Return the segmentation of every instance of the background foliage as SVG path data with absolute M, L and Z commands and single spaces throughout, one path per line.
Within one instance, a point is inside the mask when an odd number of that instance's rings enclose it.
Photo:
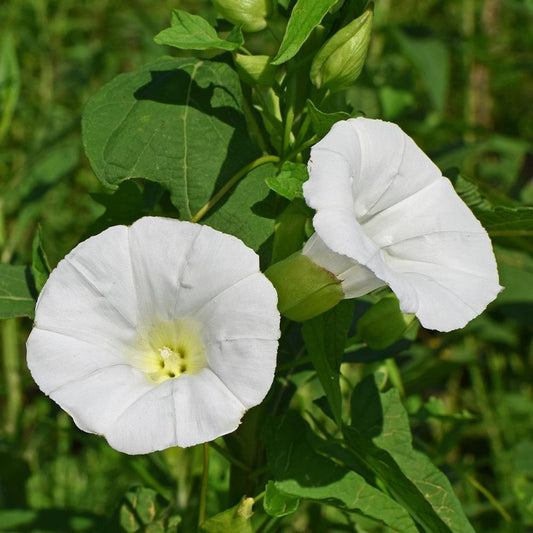
M 252 521 L 255 531 L 418 531 L 406 508 L 432 531 L 443 531 L 430 507 L 419 502 L 413 485 L 429 479 L 444 487 L 449 482 L 432 465 L 444 471 L 476 532 L 521 532 L 533 527 L 533 249 L 532 184 L 532 130 L 533 4 L 528 0 L 376 1 L 371 43 L 363 72 L 354 85 L 330 98 L 322 112 L 363 113 L 399 123 L 448 175 L 490 233 L 495 244 L 503 292 L 487 312 L 460 331 L 445 335 L 399 326 L 387 343 L 375 334 L 375 321 L 397 316 L 393 301 L 383 300 L 353 328 L 351 316 L 361 317 L 375 299 L 343 303 L 330 313 L 284 331 L 278 379 L 268 405 L 274 414 L 291 405 L 288 417 L 264 422 L 269 472 L 253 470 L 255 458 L 246 456 L 245 444 L 257 439 L 256 423 L 264 414 L 253 411 L 234 438 L 212 445 L 207 516 L 214 516 L 235 505 L 222 520 L 245 531 L 250 502 L 238 500 L 244 494 L 255 497 Z M 188 53 L 154 43 L 153 37 L 169 26 L 171 9 L 179 8 L 216 22 L 210 1 L 166 2 L 99 0 L 87 4 L 70 0 L 7 0 L 0 7 L 0 317 L 20 316 L 1 321 L 2 365 L 0 389 L 0 531 L 192 531 L 196 526 L 202 459 L 201 449 L 170 450 L 136 458 L 115 453 L 101 438 L 78 431 L 65 413 L 38 391 L 26 368 L 24 343 L 30 329 L 34 299 L 50 268 L 81 240 L 115 223 L 128 223 L 147 213 L 193 216 L 219 187 L 255 156 L 238 158 L 242 139 L 213 151 L 215 156 L 199 165 L 228 164 L 214 157 L 227 151 L 236 157 L 220 172 L 221 180 L 184 196 L 180 190 L 165 191 L 146 168 L 133 169 L 148 180 L 125 181 L 112 194 L 101 183 L 118 184 L 126 147 L 106 144 L 106 155 L 115 154 L 118 169 L 98 166 L 99 142 L 87 143 L 87 160 L 81 138 L 81 112 L 90 97 L 88 115 L 113 98 L 114 83 L 150 90 L 147 63 L 157 61 L 158 71 L 165 71 L 164 53 L 185 58 Z M 221 207 L 202 221 L 223 229 L 230 218 L 240 236 L 269 260 L 269 254 L 286 255 L 275 243 L 264 244 L 285 201 L 297 197 L 298 170 L 283 167 L 296 185 L 288 186 L 270 164 L 254 169 Z M 218 63 L 219 74 L 234 85 L 234 96 L 220 95 L 219 129 L 228 125 L 245 130 L 234 110 L 240 106 L 238 94 L 251 92 L 224 63 Z M 447 508 L 456 532 L 470 531 L 457 503 L 436 492 L 427 501 Z M 275 56 L 278 44 L 269 34 L 251 34 L 249 47 Z M 393 413 L 395 442 L 367 431 L 384 424 L 383 413 Z M 380 467 L 371 460 L 377 456 L 393 473 L 381 472 L 382 491 L 367 482 Z M 332 435 L 341 412 L 350 413 L 341 430 L 346 447 L 333 444 Z M 105 117 L 112 129 L 120 120 L 120 100 Z M 245 476 L 233 475 L 240 465 L 230 465 L 228 455 L 242 457 Z M 339 387 L 328 388 L 326 377 L 339 371 L 343 372 Z M 317 110 L 314 131 L 327 130 Z M 142 112 L 150 112 L 151 98 L 141 98 Z M 94 96 L 119 73 L 134 73 L 117 79 Z M 206 531 L 216 531 L 216 524 L 206 522 Z M 91 124 L 84 123 L 86 135 L 92 136 Z M 191 61 L 183 58 L 183 77 Z M 396 387 L 382 392 L 384 381 Z M 355 11 L 365 2 L 353 2 Z

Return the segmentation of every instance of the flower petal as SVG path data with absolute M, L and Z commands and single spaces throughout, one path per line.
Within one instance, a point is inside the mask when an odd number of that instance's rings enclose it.
M 123 226 L 116 226 L 84 241 L 71 251 L 54 269 L 41 293 L 37 303 L 35 315 L 35 327 L 60 333 L 94 344 L 104 350 L 119 352 L 135 338 L 136 313 L 136 293 L 134 289 L 127 239 L 127 228 Z
M 196 375 L 183 375 L 174 380 L 168 380 L 140 397 L 126 408 L 109 428 L 105 435 L 110 445 L 117 450 L 131 454 L 140 454 L 175 446 L 187 447 L 208 441 L 233 431 L 238 427 L 245 408 L 211 370 L 205 369 Z
M 157 217 L 144 217 L 130 227 L 130 247 L 139 299 L 140 313 L 151 320 L 158 318 L 165 320 L 171 320 L 177 316 L 186 316 L 192 314 L 206 302 L 241 279 L 253 273 L 259 272 L 259 262 L 257 254 L 238 239 L 206 226 Z M 150 254 L 146 253 L 147 242 L 150 247 Z
M 215 341 L 222 341 L 240 339 L 254 339 L 277 340 L 280 334 L 279 327 L 280 317 L 276 307 L 277 303 L 277 293 L 268 279 L 260 273 L 256 273 L 238 282 L 206 303 L 193 317 L 203 324 L 204 343 L 209 344 Z
M 277 351 L 277 340 L 251 339 L 236 339 L 223 341 L 214 341 L 207 346 L 208 352 L 209 367 L 233 393 L 247 409 L 261 402 L 269 390 L 274 377 L 276 361 L 271 355 Z

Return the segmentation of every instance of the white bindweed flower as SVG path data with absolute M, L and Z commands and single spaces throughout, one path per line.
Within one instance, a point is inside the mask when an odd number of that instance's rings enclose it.
M 310 177 L 303 187 L 306 203 L 317 211 L 312 221 L 316 232 L 306 244 L 302 253 L 340 278 L 346 299 L 361 296 L 382 285 L 388 285 L 398 297 L 402 312 L 416 314 L 424 327 L 444 331 L 460 328 L 483 311 L 500 291 L 496 264 L 489 237 L 484 229 L 436 166 L 397 125 L 379 120 L 357 118 L 338 122 L 324 138 L 312 148 L 308 167 Z
M 244 412 L 262 401 L 273 381 L 279 333 L 279 317 L 276 292 L 271 284 L 259 270 L 258 256 L 238 239 L 205 226 L 166 218 L 144 217 L 130 226 L 114 226 L 80 244 L 62 260 L 51 274 L 38 299 L 34 326 L 27 343 L 27 360 L 32 375 L 40 388 L 72 416 L 78 427 L 85 431 L 104 435 L 113 448 L 129 454 L 140 454 L 175 446 L 186 447 L 211 440 L 237 429 Z

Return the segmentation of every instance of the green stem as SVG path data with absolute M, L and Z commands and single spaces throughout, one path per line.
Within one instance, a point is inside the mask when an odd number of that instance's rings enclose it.
M 200 208 L 196 214 L 191 217 L 190 222 L 197 222 L 205 216 L 209 210 L 221 200 L 238 182 L 243 177 L 252 170 L 264 164 L 271 162 L 279 162 L 280 158 L 278 156 L 270 155 L 265 155 L 248 164 L 235 174 L 205 205 Z
M 12 435 L 16 432 L 22 404 L 22 397 L 20 377 L 20 365 L 17 339 L 18 335 L 18 323 L 17 319 L 14 318 L 3 321 L 1 325 L 2 337 L 3 360 L 6 386 L 6 408 L 5 429 L 7 433 Z
M 227 449 L 221 446 L 214 441 L 213 440 L 210 444 L 212 448 L 222 456 L 231 464 L 247 472 L 251 472 L 251 468 L 249 466 L 235 458 Z
M 203 472 L 202 476 L 200 498 L 198 523 L 199 527 L 205 520 L 207 499 L 207 494 L 209 474 L 209 443 L 203 443 Z
M 467 481 L 476 489 L 487 498 L 488 501 L 492 504 L 499 514 L 503 517 L 506 522 L 510 523 L 512 522 L 512 518 L 498 501 L 492 494 L 489 490 L 482 485 L 474 478 L 468 474 L 466 476 Z

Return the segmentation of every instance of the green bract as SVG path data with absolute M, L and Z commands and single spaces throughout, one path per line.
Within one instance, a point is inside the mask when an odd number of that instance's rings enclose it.
M 271 12 L 271 0 L 213 0 L 213 4 L 220 14 L 226 19 L 236 25 L 241 25 L 243 30 L 247 32 L 256 32 L 265 28 L 267 24 L 267 19 Z
M 363 67 L 369 45 L 373 16 L 372 9 L 367 9 L 362 15 L 340 30 L 324 44 L 315 57 L 312 64 L 310 74 L 312 83 L 319 89 L 323 88 L 335 91 L 341 90 L 352 84 L 358 77 Z

